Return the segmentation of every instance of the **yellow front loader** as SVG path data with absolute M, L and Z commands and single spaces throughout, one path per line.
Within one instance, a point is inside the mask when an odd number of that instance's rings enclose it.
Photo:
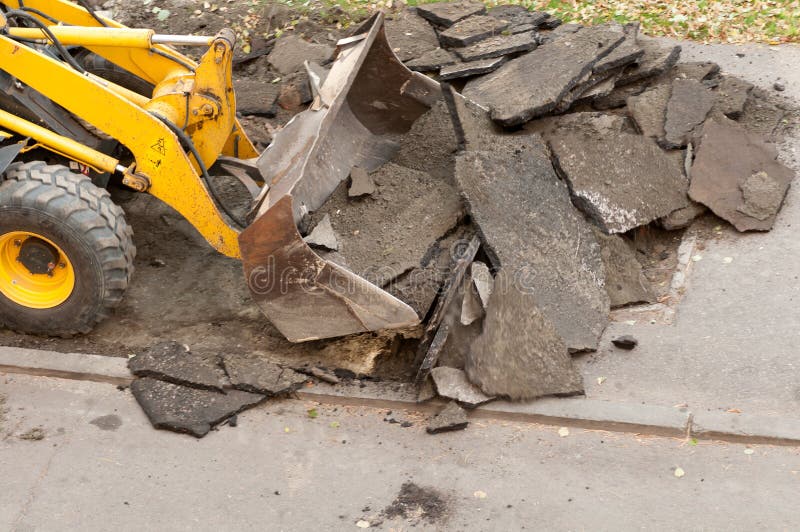
M 86 3 L 61 0 L 0 0 L 0 275 L 0 326 L 23 332 L 64 336 L 88 332 L 120 302 L 133 274 L 135 253 L 131 229 L 105 188 L 115 184 L 155 196 L 181 213 L 218 252 L 243 260 L 245 279 L 256 303 L 289 340 L 300 341 L 413 325 L 420 319 L 409 306 L 351 272 L 318 256 L 302 239 L 296 225 L 305 214 L 318 209 L 355 166 L 375 169 L 392 156 L 389 138 L 405 132 L 441 95 L 438 84 L 405 68 L 394 55 L 384 36 L 382 14 L 377 14 L 339 44 L 332 68 L 311 106 L 288 124 L 264 153 L 258 154 L 237 120 L 231 69 L 235 35 L 227 29 L 212 37 L 160 35 L 151 30 L 126 28 L 93 12 Z M 248 219 L 236 215 L 219 195 L 208 169 L 223 161 L 254 196 Z M 203 56 L 197 63 L 177 50 L 184 46 L 203 47 Z

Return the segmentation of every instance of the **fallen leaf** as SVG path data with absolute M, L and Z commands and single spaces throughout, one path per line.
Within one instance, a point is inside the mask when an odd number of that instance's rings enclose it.
M 156 18 L 160 21 L 164 21 L 169 17 L 171 13 L 170 10 L 166 9 L 161 9 L 157 14 Z
M 681 468 L 680 467 L 676 467 L 674 471 L 674 476 L 678 478 L 680 478 L 684 476 L 685 475 L 685 471 Z
M 695 446 L 699 443 L 698 442 L 697 438 L 692 438 L 689 440 L 689 444 L 693 446 Z
M 364 529 L 368 528 L 371 526 L 370 522 L 369 522 L 365 520 L 359 520 L 356 524 L 357 527 Z
M 566 427 L 562 427 L 558 429 L 558 435 L 563 438 L 569 436 L 570 432 L 568 428 Z
M 733 408 L 729 409 L 725 412 L 730 413 L 741 414 L 742 412 L 740 409 L 736 408 Z
M 484 492 L 479 490 L 474 492 L 474 497 L 478 499 L 483 499 L 487 498 L 487 494 Z
M 330 423 L 330 427 L 333 428 L 338 428 L 340 427 L 340 423 L 336 421 L 334 421 Z
M 307 414 L 309 418 L 313 419 L 317 418 L 319 414 L 317 410 L 312 408 L 307 411 Z
M 597 378 L 597 382 L 600 386 L 602 383 L 606 381 L 606 377 L 599 377 Z

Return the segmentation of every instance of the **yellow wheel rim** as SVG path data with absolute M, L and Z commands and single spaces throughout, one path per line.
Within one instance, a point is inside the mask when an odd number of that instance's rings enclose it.
M 22 231 L 14 231 L 0 235 L 0 293 L 12 301 L 22 306 L 37 309 L 46 309 L 58 306 L 69 298 L 75 288 L 75 276 L 72 264 L 60 247 L 50 240 L 38 234 Z

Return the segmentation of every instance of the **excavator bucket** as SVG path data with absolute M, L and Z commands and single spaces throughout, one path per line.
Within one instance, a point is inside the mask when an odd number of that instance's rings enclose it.
M 408 69 L 395 57 L 385 36 L 382 12 L 378 13 L 361 26 L 354 36 L 338 42 L 336 58 L 311 107 L 298 115 L 275 136 L 272 145 L 259 157 L 258 166 L 266 184 L 253 209 L 253 221 L 239 237 L 246 281 L 253 298 L 273 324 L 291 341 L 299 342 L 416 325 L 420 319 L 411 307 L 385 291 L 345 268 L 321 257 L 305 243 L 297 226 L 305 215 L 320 208 L 356 165 L 369 171 L 377 169 L 394 155 L 398 145 L 390 139 L 409 131 L 412 125 L 442 95 L 438 83 Z

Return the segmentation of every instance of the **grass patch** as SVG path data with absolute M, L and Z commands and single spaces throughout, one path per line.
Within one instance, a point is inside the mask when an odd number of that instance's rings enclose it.
M 623 23 L 640 21 L 642 33 L 655 36 L 666 36 L 703 42 L 723 42 L 727 43 L 762 42 L 773 44 L 800 42 L 800 0 L 689 0 L 679 1 L 631 0 L 514 0 L 505 1 L 485 0 L 488 7 L 504 4 L 517 4 L 532 10 L 546 10 L 565 21 L 588 25 L 612 21 Z M 316 4 L 331 7 L 335 6 L 356 18 L 375 9 L 393 9 L 398 7 L 396 0 L 324 0 Z M 417 5 L 439 0 L 408 0 L 407 5 Z

